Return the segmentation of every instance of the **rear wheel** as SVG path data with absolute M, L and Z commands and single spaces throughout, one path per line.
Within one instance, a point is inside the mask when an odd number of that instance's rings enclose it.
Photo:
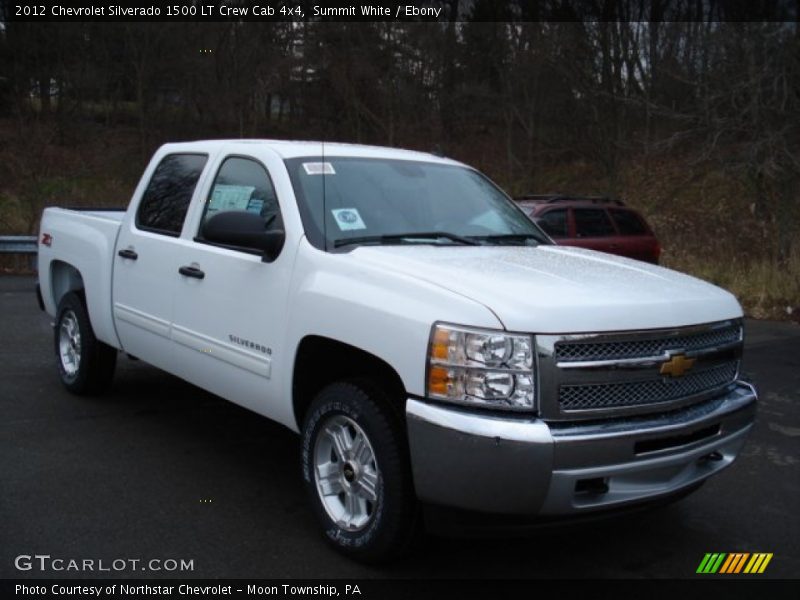
M 303 427 L 302 461 L 304 479 L 311 504 L 322 525 L 326 539 L 340 552 L 364 562 L 380 562 L 396 556 L 408 549 L 421 530 L 418 503 L 414 493 L 407 456 L 404 430 L 397 416 L 390 408 L 390 400 L 378 387 L 367 381 L 336 382 L 323 389 L 312 403 Z
M 117 350 L 95 338 L 82 296 L 74 292 L 65 295 L 59 304 L 54 331 L 54 345 L 60 377 L 63 384 L 70 392 L 82 395 L 94 394 L 106 390 L 112 381 L 116 363 Z

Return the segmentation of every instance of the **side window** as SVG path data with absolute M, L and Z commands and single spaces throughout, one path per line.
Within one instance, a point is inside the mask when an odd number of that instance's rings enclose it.
M 195 187 L 207 161 L 207 155 L 191 154 L 172 154 L 163 158 L 156 168 L 144 193 L 136 214 L 136 227 L 141 229 L 172 236 L 179 236 Z
M 240 157 L 228 157 L 222 164 L 213 183 L 211 191 L 206 203 L 200 228 L 197 238 L 202 239 L 203 226 L 207 220 L 217 213 L 225 211 L 244 211 L 258 214 L 264 218 L 267 229 L 283 229 L 283 224 L 275 191 L 268 173 L 260 163 L 254 160 Z
M 611 236 L 615 234 L 614 228 L 605 210 L 599 209 L 585 209 L 575 208 L 574 213 L 576 236 L 585 238 L 590 237 L 602 237 Z
M 567 212 L 566 209 L 558 209 L 549 211 L 536 220 L 545 232 L 554 238 L 563 238 L 568 236 Z
M 643 235 L 648 233 L 646 228 L 641 218 L 637 214 L 632 211 L 626 210 L 611 210 L 612 217 L 617 226 L 621 235 Z

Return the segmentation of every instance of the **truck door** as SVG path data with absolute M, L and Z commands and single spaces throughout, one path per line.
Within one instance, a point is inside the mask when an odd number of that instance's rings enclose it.
M 143 190 L 136 190 L 140 198 L 138 205 L 132 205 L 121 227 L 115 251 L 113 272 L 112 305 L 118 336 L 125 351 L 167 371 L 173 371 L 174 363 L 170 338 L 174 289 L 177 283 L 178 260 L 176 250 L 180 243 L 179 238 L 190 203 L 208 158 L 206 154 L 186 153 L 167 154 L 158 162 Z
M 284 229 L 282 212 L 273 182 L 273 174 L 278 173 L 289 183 L 282 161 L 269 151 L 258 157 L 222 154 L 213 167 L 215 174 L 193 221 L 191 239 L 178 250 L 180 275 L 175 280 L 175 307 L 172 333 L 175 353 L 182 366 L 180 376 L 212 392 L 281 422 L 293 423 L 289 403 L 274 401 L 280 396 L 285 356 L 281 353 L 293 256 L 288 238 L 277 258 L 271 263 L 263 262 L 259 252 L 211 243 L 203 238 L 203 224 L 216 213 L 223 211 L 245 211 L 262 216 L 267 229 Z

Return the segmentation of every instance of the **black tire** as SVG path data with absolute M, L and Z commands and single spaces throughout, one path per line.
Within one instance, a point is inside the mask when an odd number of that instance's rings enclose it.
M 96 338 L 90 323 L 83 296 L 75 292 L 70 292 L 61 299 L 57 312 L 54 330 L 54 347 L 60 378 L 67 390 L 78 395 L 93 395 L 106 390 L 111 384 L 116 366 L 117 350 Z M 71 362 L 62 356 L 62 341 L 78 350 L 77 359 Z M 65 342 L 64 337 L 70 338 L 63 328 L 76 327 L 79 338 L 74 342 Z
M 421 518 L 419 504 L 414 491 L 404 428 L 396 412 L 391 409 L 391 399 L 376 385 L 366 379 L 334 383 L 324 388 L 316 397 L 307 413 L 302 432 L 302 465 L 304 482 L 313 509 L 322 526 L 325 538 L 337 551 L 362 562 L 373 563 L 382 562 L 399 556 L 408 551 L 421 534 Z M 333 519 L 319 492 L 315 454 L 318 450 L 325 456 L 324 445 L 331 437 L 327 432 L 332 425 L 341 425 L 353 422 L 365 435 L 374 460 L 367 464 L 375 465 L 374 503 L 365 499 L 366 507 L 373 507 L 366 521 L 358 530 L 349 530 Z M 341 467 L 340 486 L 346 486 L 349 458 Z M 369 467 L 361 467 L 362 471 L 347 489 L 354 490 Z M 327 494 L 345 505 L 343 497 L 347 492 L 338 494 Z M 349 432 L 358 431 L 351 426 Z M 331 459 L 331 464 L 339 463 Z

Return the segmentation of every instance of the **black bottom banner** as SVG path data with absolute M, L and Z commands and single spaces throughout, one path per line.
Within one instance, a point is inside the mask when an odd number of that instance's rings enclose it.
M 0 598 L 52 598 L 56 599 L 111 598 L 213 598 L 282 599 L 351 598 L 361 600 L 380 600 L 396 598 L 457 598 L 461 599 L 534 598 L 545 593 L 560 600 L 573 597 L 585 599 L 611 597 L 645 597 L 649 600 L 668 598 L 683 600 L 690 598 L 796 598 L 800 596 L 800 585 L 797 581 L 755 580 L 750 581 L 717 579 L 697 580 L 401 580 L 188 580 L 127 580 L 49 579 L 45 580 L 1 580 L 0 585 Z

